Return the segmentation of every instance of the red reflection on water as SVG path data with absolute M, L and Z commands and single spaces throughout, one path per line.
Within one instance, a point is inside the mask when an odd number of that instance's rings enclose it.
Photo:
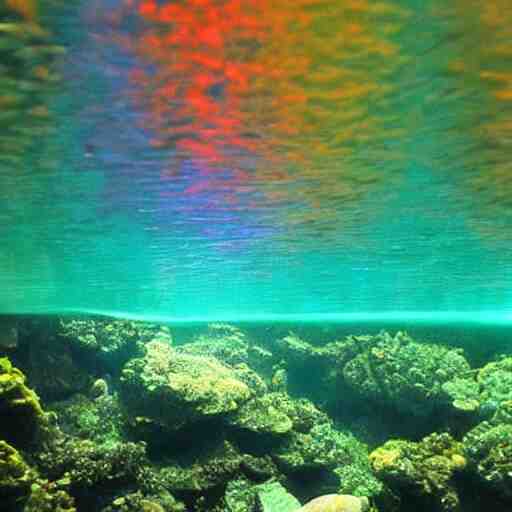
M 307 222 L 326 215 L 324 206 L 331 200 L 338 204 L 358 198 L 376 183 L 385 183 L 384 160 L 398 162 L 397 153 L 383 149 L 383 141 L 398 135 L 399 127 L 384 105 L 376 115 L 367 108 L 393 92 L 390 83 L 394 65 L 400 61 L 397 47 L 387 39 L 394 24 L 402 22 L 404 17 L 398 10 L 363 0 L 347 0 L 326 5 L 325 0 L 182 0 L 124 0 L 124 9 L 117 15 L 119 28 L 128 19 L 136 19 L 137 29 L 119 33 L 117 40 L 137 57 L 138 67 L 132 69 L 133 98 L 142 114 L 142 126 L 151 134 L 153 147 L 171 151 L 174 155 L 162 177 L 171 180 L 181 171 L 183 162 L 193 162 L 197 170 L 193 181 L 185 190 L 186 194 L 195 195 L 212 190 L 224 197 L 226 204 L 236 204 L 238 196 L 256 190 L 272 203 L 301 203 L 307 206 L 307 212 L 289 215 L 292 224 Z M 277 191 L 273 184 L 286 185 Z M 387 130 L 386 123 L 394 124 Z

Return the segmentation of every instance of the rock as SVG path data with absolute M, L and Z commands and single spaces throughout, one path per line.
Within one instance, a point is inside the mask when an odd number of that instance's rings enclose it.
M 144 344 L 154 340 L 171 345 L 172 341 L 171 333 L 168 327 L 150 323 L 135 321 L 104 318 L 79 318 L 65 318 L 60 320 L 59 337 L 64 340 L 76 351 L 80 353 L 83 358 L 90 360 L 92 365 L 102 367 L 107 372 L 116 374 L 130 358 L 137 357 L 144 353 Z
M 461 444 L 455 440 L 447 433 L 439 434 L 433 433 L 417 443 L 404 440 L 391 440 L 371 453 L 370 458 L 375 474 L 404 500 L 414 500 L 422 504 L 430 511 L 455 512 L 459 510 L 460 502 L 457 488 L 454 481 L 456 473 L 464 470 L 467 462 Z
M 321 496 L 312 500 L 299 509 L 297 512 L 364 512 L 368 511 L 370 507 L 368 498 L 364 497 L 358 497 L 350 495 L 344 495 L 332 494 L 330 495 Z
M 512 401 L 504 402 L 490 420 L 482 422 L 467 433 L 463 439 L 464 455 L 468 458 L 470 470 L 475 473 L 484 486 L 494 490 L 505 499 L 512 500 Z
M 179 353 L 174 350 L 167 344 L 159 342 L 151 342 L 146 345 L 146 355 L 142 358 L 134 359 L 127 363 L 121 374 L 121 397 L 129 412 L 134 416 L 143 416 L 160 423 L 170 430 L 177 430 L 193 422 L 222 416 L 234 411 L 253 396 L 253 391 L 245 381 L 251 373 L 247 366 L 239 371 L 222 363 L 215 358 Z
M 430 416 L 438 407 L 450 405 L 451 397 L 449 401 L 442 387 L 448 382 L 464 376 L 471 372 L 469 364 L 460 351 L 448 348 L 438 344 L 418 343 L 404 333 L 398 332 L 394 337 L 383 332 L 373 338 L 368 347 L 345 364 L 343 368 L 344 381 L 355 395 L 365 400 L 395 408 L 400 412 L 418 417 Z
M 31 492 L 31 486 L 35 477 L 32 472 L 16 449 L 4 441 L 0 441 L 0 500 L 1 506 L 5 506 L 8 511 L 10 506 L 14 508 L 14 505 L 27 499 Z
M 281 406 L 282 398 L 287 396 L 276 393 L 269 393 L 260 397 L 256 397 L 243 404 L 234 414 L 229 417 L 228 422 L 232 426 L 253 432 L 281 436 L 291 431 L 293 426 L 293 422 Z
M 0 437 L 15 445 L 26 446 L 32 442 L 45 420 L 45 416 L 36 393 L 26 386 L 24 374 L 18 369 L 13 366 L 7 358 L 0 358 L 0 417 L 4 419 L 0 423 Z
M 278 482 L 270 482 L 255 487 L 261 510 L 261 512 L 296 512 L 300 507 L 300 502 L 292 495 Z

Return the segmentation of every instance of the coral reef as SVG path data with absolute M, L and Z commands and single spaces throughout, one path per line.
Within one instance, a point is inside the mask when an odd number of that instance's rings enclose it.
M 52 481 L 66 479 L 74 495 L 86 494 L 93 488 L 115 484 L 124 484 L 136 482 L 143 477 L 144 469 L 147 463 L 144 443 L 131 442 L 104 444 L 98 444 L 88 439 L 79 439 L 65 435 L 59 435 L 34 457 L 41 472 Z
M 26 379 L 24 374 L 18 369 L 12 366 L 11 362 L 6 358 L 0 358 L 0 417 L 7 419 L 0 422 L 0 438 L 17 445 L 26 445 L 33 442 L 44 421 L 44 414 L 37 396 L 34 391 L 28 388 L 25 383 Z
M 164 496 L 159 496 L 155 497 L 149 496 L 145 496 L 140 492 L 135 492 L 124 495 L 117 498 L 108 506 L 102 509 L 102 512 L 185 512 L 186 510 L 183 504 L 173 498 L 171 494 L 168 493 Z
M 433 512 L 451 512 L 459 510 L 460 501 L 457 489 L 454 483 L 454 477 L 456 473 L 465 470 L 467 462 L 461 444 L 456 441 L 448 434 L 431 434 L 418 443 L 404 440 L 390 440 L 370 454 L 370 459 L 377 476 L 381 479 L 398 495 L 406 502 L 409 498 L 409 503 L 419 500 L 427 509 Z
M 124 367 L 121 377 L 121 396 L 126 406 L 133 416 L 143 416 L 160 423 L 171 430 L 177 430 L 192 422 L 220 416 L 235 410 L 255 393 L 244 381 L 252 374 L 246 366 L 239 371 L 224 364 L 212 357 L 190 355 L 177 352 L 169 345 L 161 342 L 153 341 L 146 345 L 145 357 L 133 359 Z M 254 381 L 259 381 L 258 375 L 253 375 Z
M 512 500 L 512 401 L 501 402 L 500 407 L 490 421 L 484 421 L 478 425 L 464 436 L 463 441 L 464 453 L 468 460 L 471 468 L 478 476 L 483 485 L 494 489 L 505 498 Z
M 43 317 L 36 319 L 31 319 L 20 323 L 19 334 L 19 350 L 14 354 L 16 363 L 26 374 L 30 375 L 30 384 L 44 401 L 50 401 L 64 399 L 78 392 L 84 392 L 91 384 L 93 377 L 81 360 L 73 350 L 73 346 L 56 334 L 58 322 L 54 319 L 47 319 Z
M 76 512 L 74 501 L 67 492 L 66 488 L 59 483 L 49 481 L 41 478 L 35 470 L 28 465 L 18 451 L 4 441 L 0 441 L 0 510 L 5 511 L 44 512 Z
M 168 327 L 142 322 L 123 320 L 99 318 L 95 319 L 87 318 L 64 318 L 60 320 L 59 336 L 67 341 L 73 348 L 81 353 L 83 357 L 92 359 L 95 363 L 103 366 L 107 371 L 114 372 L 131 358 L 142 355 L 144 344 L 155 339 L 165 343 L 171 343 L 172 338 Z
M 496 411 L 502 403 L 512 400 L 512 357 L 505 357 L 498 361 L 489 363 L 479 370 L 477 376 L 477 381 L 481 391 L 480 397 L 481 407 L 489 414 Z
M 292 334 L 276 340 L 274 353 L 271 345 L 260 346 L 236 327 L 215 323 L 186 343 L 172 347 L 169 329 L 153 325 L 103 319 L 17 320 L 18 342 L 9 356 L 28 373 L 29 382 L 44 387 L 43 376 L 59 363 L 59 349 L 67 361 L 44 390 L 44 410 L 37 395 L 27 386 L 25 375 L 6 358 L 0 358 L 0 409 L 8 420 L 0 424 L 0 511 L 15 512 L 275 512 L 325 509 L 358 512 L 369 509 L 373 512 L 404 512 L 413 508 L 430 512 L 481 512 L 484 502 L 498 511 L 512 504 L 512 435 L 511 358 L 504 357 L 472 370 L 460 351 L 435 344 L 418 343 L 404 333 L 345 337 L 318 348 Z M 409 427 L 396 436 L 387 435 L 374 410 L 392 419 L 408 417 Z M 450 432 L 425 434 L 435 412 L 441 416 L 437 424 Z M 70 377 L 74 368 L 87 379 L 74 387 Z M 337 401 L 343 414 L 333 416 L 328 404 Z M 469 506 L 479 494 L 482 505 Z M 380 433 L 380 438 L 365 434 L 367 430 Z M 301 389 L 299 380 L 307 375 L 307 382 Z M 371 452 L 362 438 L 373 444 Z
M 0 441 L 0 503 L 5 504 L 9 507 L 13 507 L 18 503 L 26 501 L 30 495 L 31 489 L 31 485 L 36 477 L 16 449 L 4 441 Z
M 443 387 L 450 380 L 466 376 L 471 370 L 469 364 L 460 351 L 435 344 L 418 343 L 406 334 L 398 332 L 394 337 L 383 332 L 371 340 L 364 340 L 368 345 L 365 349 L 345 364 L 342 371 L 345 382 L 355 394 L 366 400 L 391 406 L 401 412 L 421 417 L 431 415 L 433 411 L 447 402 Z

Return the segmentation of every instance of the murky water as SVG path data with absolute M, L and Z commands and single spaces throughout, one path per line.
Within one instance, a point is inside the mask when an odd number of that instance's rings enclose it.
M 344 314 L 396 319 L 509 321 L 512 307 L 512 170 L 511 166 L 512 102 L 512 8 L 506 0 L 479 1 L 249 0 L 118 0 L 83 2 L 7 0 L 0 5 L 0 225 L 0 311 L 6 313 L 65 311 L 95 311 L 145 317 L 251 319 L 342 319 Z

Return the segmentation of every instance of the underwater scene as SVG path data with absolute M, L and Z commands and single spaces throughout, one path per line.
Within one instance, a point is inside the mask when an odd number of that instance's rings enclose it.
M 0 0 L 0 512 L 512 512 L 512 2 L 503 0 Z

